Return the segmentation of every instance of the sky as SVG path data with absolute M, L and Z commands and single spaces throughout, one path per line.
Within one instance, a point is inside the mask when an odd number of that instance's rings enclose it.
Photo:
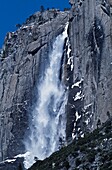
M 45 9 L 48 8 L 53 8 L 51 7 L 60 8 L 58 9 L 62 10 L 67 7 L 70 7 L 68 2 L 70 1 L 68 0 L 3 0 L 2 2 L 1 0 L 0 11 L 0 48 L 2 47 L 6 33 L 8 32 L 15 31 L 16 29 L 16 24 L 22 24 L 26 19 L 27 18 L 32 14 L 40 10 L 40 6 L 43 5 Z

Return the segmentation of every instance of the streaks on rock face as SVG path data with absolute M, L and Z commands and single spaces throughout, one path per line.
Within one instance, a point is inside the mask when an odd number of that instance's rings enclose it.
M 95 20 L 92 27 L 91 28 L 89 32 L 88 38 L 88 42 L 91 47 L 91 51 L 93 51 L 95 53 L 101 52 L 102 50 L 103 43 L 104 37 L 104 33 L 103 28 L 101 24 L 101 23 L 98 18 L 95 18 Z
M 107 15 L 108 15 L 108 17 L 112 18 L 112 0 L 102 0 L 101 7 L 102 11 Z
M 105 14 L 106 13 L 109 17 L 110 15 L 110 6 L 112 6 L 112 1 L 110 0 L 105 0 L 107 1 L 103 0 L 102 0 L 101 7 L 101 8 Z
M 94 22 L 91 28 L 90 29 L 88 36 L 88 43 L 90 47 L 91 51 L 92 62 L 93 64 L 95 76 L 97 82 L 99 81 L 100 75 L 101 60 L 103 44 L 104 40 L 104 34 L 103 27 L 100 20 L 97 18 L 95 18 Z

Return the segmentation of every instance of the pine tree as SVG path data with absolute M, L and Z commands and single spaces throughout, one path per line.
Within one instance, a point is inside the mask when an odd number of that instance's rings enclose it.
M 40 7 L 40 12 L 44 12 L 45 10 L 43 5 L 41 6 Z

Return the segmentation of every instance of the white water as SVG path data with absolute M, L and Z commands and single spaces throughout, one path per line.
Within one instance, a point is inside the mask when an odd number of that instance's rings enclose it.
M 29 137 L 25 142 L 26 149 L 27 153 L 29 153 L 25 158 L 24 165 L 25 163 L 25 168 L 29 168 L 35 161 L 34 162 L 34 157 L 38 157 L 37 158 L 42 160 L 49 156 L 55 151 L 59 149 L 60 141 L 59 143 L 60 137 L 64 142 L 66 137 L 65 131 L 66 127 L 66 122 L 65 107 L 66 103 L 67 95 L 65 91 L 64 85 L 60 82 L 59 77 L 60 67 L 63 50 L 64 41 L 67 36 L 67 32 L 68 24 L 67 24 L 63 33 L 57 37 L 53 45 L 53 49 L 50 55 L 49 56 L 49 62 L 50 60 L 49 66 L 45 69 L 45 73 L 43 81 L 38 85 L 38 95 L 39 97 L 35 108 L 32 114 L 33 115 L 33 119 L 30 127 L 31 131 L 31 133 Z

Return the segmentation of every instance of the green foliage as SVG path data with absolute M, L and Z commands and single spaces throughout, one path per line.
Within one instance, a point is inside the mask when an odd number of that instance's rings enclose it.
M 87 148 L 86 145 L 81 145 L 80 147 L 80 151 L 83 152 L 85 152 Z
M 81 160 L 78 158 L 77 157 L 75 164 L 76 162 L 76 167 L 77 167 L 81 164 Z
M 92 151 L 93 152 L 90 152 L 87 156 L 87 158 L 90 163 L 94 162 L 96 153 Z
M 109 133 L 111 128 L 111 122 L 109 122 L 105 129 L 105 133 Z
M 67 162 L 66 160 L 63 164 L 63 166 L 67 168 L 68 170 L 70 167 L 68 160 Z
M 111 122 L 109 119 L 107 122 L 103 124 L 103 126 L 93 131 L 92 133 L 85 135 L 85 137 L 80 139 L 76 141 L 74 140 L 71 144 L 66 147 L 63 147 L 61 150 L 54 153 L 48 158 L 43 161 L 35 163 L 29 170 L 52 170 L 52 164 L 55 163 L 55 168 L 54 166 L 53 170 L 59 170 L 65 167 L 67 168 L 65 169 L 69 169 L 69 164 L 68 157 L 72 156 L 74 160 L 74 166 L 76 163 L 76 167 L 74 167 L 74 170 L 79 170 L 78 166 L 80 165 L 81 166 L 83 170 L 89 170 L 93 162 L 96 161 L 95 158 L 99 157 L 99 160 L 101 164 L 100 166 L 100 170 L 112 170 L 112 151 L 111 146 L 109 150 L 109 147 L 107 143 L 112 137 L 112 132 L 111 134 L 112 129 Z M 107 148 L 107 150 L 104 149 Z M 111 143 L 112 145 L 112 140 Z

